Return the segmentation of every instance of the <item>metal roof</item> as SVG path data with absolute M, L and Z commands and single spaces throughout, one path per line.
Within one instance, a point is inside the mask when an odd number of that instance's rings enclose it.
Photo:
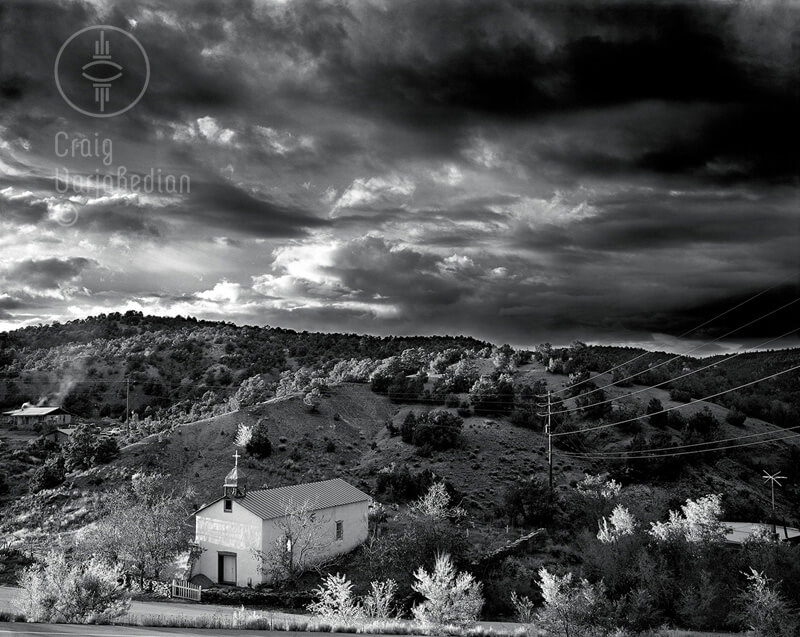
M 4 412 L 5 415 L 10 416 L 42 416 L 51 414 L 54 412 L 61 412 L 66 413 L 59 407 L 27 407 L 25 408 Z
M 298 505 L 308 502 L 313 510 L 320 510 L 365 501 L 371 501 L 372 497 L 339 478 L 330 480 L 300 484 L 264 490 L 247 491 L 245 496 L 235 498 L 235 501 L 246 509 L 263 519 L 268 519 L 285 516 L 286 508 L 291 502 Z
M 768 527 L 771 533 L 772 528 L 770 524 L 747 522 L 722 522 L 720 523 L 729 529 L 726 535 L 726 539 L 729 543 L 740 544 L 750 537 L 760 527 Z M 776 530 L 781 541 L 797 541 L 800 537 L 800 530 L 792 527 L 785 527 L 782 525 L 776 525 Z

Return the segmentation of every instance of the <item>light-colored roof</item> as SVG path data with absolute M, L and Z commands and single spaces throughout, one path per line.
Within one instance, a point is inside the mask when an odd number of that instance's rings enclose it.
M 757 530 L 761 527 L 765 526 L 769 526 L 771 531 L 771 525 L 749 522 L 721 522 L 724 526 L 729 527 L 730 532 L 726 534 L 726 540 L 731 543 L 741 544 Z M 791 540 L 795 540 L 800 537 L 800 529 L 787 526 L 785 531 L 783 525 L 776 525 L 776 529 L 780 541 Z
M 27 408 L 3 412 L 8 416 L 41 416 L 48 415 L 54 412 L 59 412 L 64 411 L 59 407 L 25 407 Z
M 235 501 L 249 511 L 263 519 L 269 519 L 285 516 L 286 508 L 290 503 L 301 504 L 308 502 L 313 510 L 318 510 L 360 502 L 371 501 L 370 496 L 340 478 L 330 480 L 300 484 L 264 490 L 247 491 L 245 496 L 236 498 Z

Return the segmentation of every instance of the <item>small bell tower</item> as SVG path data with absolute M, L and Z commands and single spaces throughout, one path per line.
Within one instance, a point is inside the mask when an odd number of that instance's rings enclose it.
M 239 455 L 237 450 L 234 455 L 235 461 L 235 466 L 228 474 L 225 479 L 224 486 L 224 496 L 227 498 L 235 498 L 244 497 L 246 493 L 246 488 L 244 478 L 238 468 Z

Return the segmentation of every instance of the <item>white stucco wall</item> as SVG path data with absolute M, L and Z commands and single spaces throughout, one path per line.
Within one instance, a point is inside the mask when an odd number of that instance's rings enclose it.
M 218 552 L 235 553 L 237 557 L 237 568 L 236 585 L 247 586 L 249 582 L 255 585 L 262 581 L 257 562 L 251 550 L 262 545 L 262 520 L 238 504 L 234 498 L 231 512 L 224 512 L 224 499 L 216 503 L 195 515 L 196 534 L 195 541 L 204 549 L 192 573 L 200 573 L 218 583 Z
M 274 519 L 264 520 L 246 510 L 233 499 L 233 512 L 224 512 L 224 499 L 195 515 L 196 532 L 195 540 L 204 550 L 192 571 L 194 575 L 200 573 L 218 583 L 218 552 L 237 553 L 237 586 L 247 586 L 250 581 L 253 585 L 270 580 L 258 571 L 258 564 L 252 553 L 252 549 L 259 548 L 265 552 L 271 551 L 282 532 Z M 324 549 L 319 555 L 326 558 L 349 552 L 364 542 L 368 536 L 368 502 L 361 502 L 322 510 L 315 512 L 325 528 Z M 336 523 L 339 519 L 343 522 L 343 539 L 336 541 Z
M 324 525 L 324 533 L 321 541 L 325 548 L 319 552 L 319 557 L 323 559 L 346 553 L 354 549 L 365 541 L 368 536 L 368 502 L 360 502 L 347 505 L 320 510 L 315 513 L 320 523 Z M 262 536 L 263 540 L 262 551 L 267 552 L 275 548 L 276 542 L 283 534 L 277 521 L 273 520 L 264 520 Z M 343 521 L 343 537 L 341 541 L 336 541 L 336 521 Z M 270 577 L 266 575 L 265 581 L 269 581 Z

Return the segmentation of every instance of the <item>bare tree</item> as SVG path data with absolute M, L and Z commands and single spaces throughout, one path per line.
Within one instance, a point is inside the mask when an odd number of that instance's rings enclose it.
M 300 504 L 290 500 L 284 507 L 284 515 L 276 520 L 275 524 L 279 531 L 272 547 L 268 551 L 254 550 L 253 553 L 259 563 L 259 571 L 274 582 L 294 582 L 304 571 L 320 568 L 324 563 L 326 549 L 332 544 L 331 519 L 318 513 L 307 499 Z
M 84 552 L 95 554 L 112 563 L 118 563 L 133 571 L 143 588 L 145 578 L 158 578 L 165 567 L 169 565 L 176 556 L 189 548 L 189 530 L 186 523 L 191 495 L 190 491 L 181 492 L 173 491 L 167 486 L 170 482 L 167 476 L 135 474 L 131 486 L 112 493 L 103 506 L 104 513 L 80 544 Z

